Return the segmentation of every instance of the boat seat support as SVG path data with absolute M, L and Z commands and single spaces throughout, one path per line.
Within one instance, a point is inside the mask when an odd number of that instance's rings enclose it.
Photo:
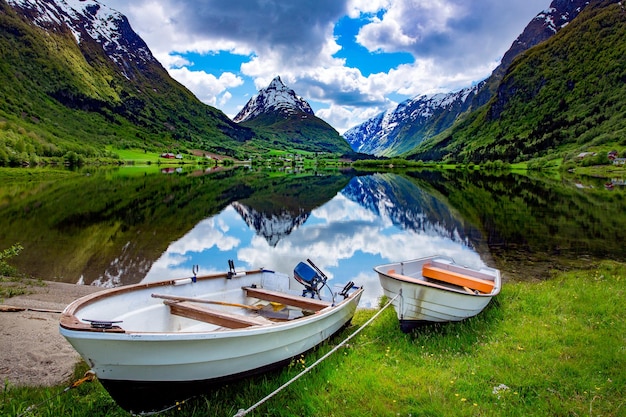
M 282 304 L 300 308 L 304 310 L 315 311 L 319 311 L 333 304 L 330 302 L 316 299 L 303 297 L 260 288 L 248 287 L 242 287 L 248 297 L 252 297 L 272 302 L 276 302 Z
M 202 306 L 195 305 L 189 302 L 182 302 L 167 300 L 163 302 L 170 307 L 171 314 L 213 324 L 218 326 L 235 329 L 244 328 L 252 326 L 265 325 L 271 322 L 261 317 L 247 316 L 240 314 L 236 314 L 214 309 L 207 308 Z

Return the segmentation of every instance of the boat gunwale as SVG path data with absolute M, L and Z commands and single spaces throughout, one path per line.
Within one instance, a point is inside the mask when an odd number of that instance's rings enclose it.
M 191 279 L 191 276 L 186 278 L 178 278 L 160 281 L 145 283 L 139 283 L 110 288 L 90 294 L 84 296 L 75 300 L 66 306 L 61 315 L 60 322 L 61 327 L 69 330 L 95 332 L 101 333 L 106 332 L 124 333 L 125 331 L 117 326 L 105 329 L 92 327 L 89 323 L 85 323 L 76 317 L 76 312 L 81 308 L 114 294 L 122 294 L 139 290 L 163 287 L 175 285 L 176 282 L 187 279 Z M 228 278 L 229 272 L 199 276 L 195 277 L 195 281 L 202 281 L 211 279 Z M 267 272 L 271 272 L 263 269 L 245 271 L 246 275 Z
M 310 325 L 312 321 L 320 321 L 328 318 L 347 307 L 354 300 L 360 297 L 364 291 L 364 287 L 360 287 L 348 297 L 335 305 L 328 307 L 313 314 L 282 322 L 276 322 L 270 325 L 254 326 L 237 329 L 229 329 L 223 328 L 219 330 L 180 332 L 171 332 L 119 331 L 108 329 L 100 329 L 88 327 L 90 324 L 82 323 L 86 328 L 61 328 L 61 333 L 67 338 L 95 339 L 113 341 L 125 341 L 131 343 L 142 342 L 178 342 L 186 340 L 195 340 L 240 338 L 244 336 L 253 336 L 290 331 L 298 327 Z M 358 299 L 355 307 L 358 307 Z M 106 335 L 106 339 L 102 338 Z
M 332 304 L 318 311 L 313 314 L 282 322 L 276 322 L 270 325 L 258 326 L 252 326 L 241 329 L 231 329 L 225 328 L 218 330 L 205 330 L 184 332 L 176 331 L 148 331 L 126 330 L 116 326 L 109 328 L 97 328 L 78 319 L 75 314 L 81 307 L 92 303 L 113 293 L 121 294 L 138 290 L 174 285 L 174 282 L 180 279 L 169 280 L 125 286 L 106 290 L 83 297 L 68 305 L 62 314 L 60 322 L 62 333 L 67 333 L 66 338 L 71 331 L 74 337 L 81 333 L 83 337 L 92 338 L 87 334 L 93 334 L 93 337 L 102 337 L 103 333 L 108 334 L 108 340 L 117 339 L 124 339 L 141 335 L 143 340 L 180 340 L 190 338 L 197 338 L 201 335 L 212 338 L 231 337 L 246 334 L 252 335 L 258 332 L 278 331 L 295 326 L 303 326 L 314 320 L 322 319 L 336 311 L 341 309 L 355 298 L 360 298 L 364 290 L 362 286 L 338 303 Z M 228 273 L 220 273 L 196 278 L 203 279 L 226 278 Z M 245 271 L 247 275 L 272 271 L 260 270 Z M 176 338 L 170 339 L 173 334 Z
M 438 259 L 446 259 L 450 261 L 455 265 L 470 270 L 473 268 L 466 268 L 459 265 L 451 258 L 439 255 L 437 256 L 431 256 L 410 260 L 380 265 L 373 267 L 378 274 L 383 276 L 388 279 L 405 283 L 424 286 L 470 297 L 492 297 L 500 293 L 501 285 L 501 278 L 500 271 L 494 268 L 488 267 L 484 267 L 494 274 L 493 280 L 494 284 L 492 292 L 488 293 L 478 293 L 468 292 L 460 287 L 460 289 L 448 287 L 429 281 L 423 280 L 395 272 L 391 276 L 389 272 L 385 272 L 381 269 L 388 267 L 389 268 L 396 267 L 403 264 L 414 263 L 424 263 Z

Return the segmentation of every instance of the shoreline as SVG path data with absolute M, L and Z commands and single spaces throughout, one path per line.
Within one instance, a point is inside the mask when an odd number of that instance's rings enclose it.
M 43 281 L 43 285 L 28 285 L 28 293 L 0 300 L 0 380 L 4 386 L 54 386 L 68 382 L 81 358 L 69 343 L 59 332 L 59 324 L 60 314 L 67 305 L 78 298 L 104 289 L 105 288 L 48 281 Z M 11 285 L 8 283 L 0 283 L 0 285 Z

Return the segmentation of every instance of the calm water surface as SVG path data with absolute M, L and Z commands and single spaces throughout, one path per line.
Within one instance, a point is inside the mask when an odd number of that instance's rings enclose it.
M 626 239 L 625 192 L 618 182 L 609 188 L 605 180 L 536 178 L 511 174 L 497 176 L 462 172 L 359 173 L 354 171 L 312 172 L 297 174 L 259 172 L 242 169 L 220 172 L 193 170 L 170 173 L 149 173 L 133 167 L 112 171 L 91 171 L 59 180 L 7 182 L 0 187 L 0 250 L 18 241 L 25 249 L 13 263 L 26 273 L 43 279 L 111 287 L 133 283 L 191 276 L 193 265 L 199 265 L 199 274 L 226 271 L 231 258 L 239 270 L 261 267 L 291 273 L 296 263 L 310 259 L 337 285 L 351 280 L 367 288 L 361 307 L 375 306 L 382 291 L 372 267 L 378 264 L 437 254 L 448 255 L 460 263 L 475 267 L 486 265 L 502 269 L 505 279 L 545 279 L 553 268 L 561 269 L 605 258 L 623 260 L 619 243 Z

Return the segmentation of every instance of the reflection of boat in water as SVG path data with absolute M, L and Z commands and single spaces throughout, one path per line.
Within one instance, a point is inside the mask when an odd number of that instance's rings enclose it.
M 399 294 L 393 303 L 400 322 L 401 329 L 406 332 L 422 323 L 458 321 L 474 316 L 482 311 L 493 297 L 500 292 L 501 278 L 499 270 L 487 267 L 473 269 L 455 264 L 451 258 L 440 256 L 432 256 L 419 259 L 376 266 L 375 268 L 386 296 L 393 299 Z
M 314 347 L 338 331 L 352 319 L 363 291 L 351 282 L 341 289 L 320 291 L 326 285 L 326 277 L 316 268 L 322 278 L 306 264 L 300 263 L 294 272 L 305 285 L 306 291 L 317 298 L 304 297 L 301 291 L 289 290 L 291 280 L 288 275 L 266 270 L 235 272 L 232 262 L 228 273 L 125 286 L 107 290 L 78 299 L 66 307 L 61 317 L 60 331 L 88 363 L 103 385 L 120 406 L 134 412 L 150 411 L 205 391 L 207 385 L 218 384 L 277 366 Z

